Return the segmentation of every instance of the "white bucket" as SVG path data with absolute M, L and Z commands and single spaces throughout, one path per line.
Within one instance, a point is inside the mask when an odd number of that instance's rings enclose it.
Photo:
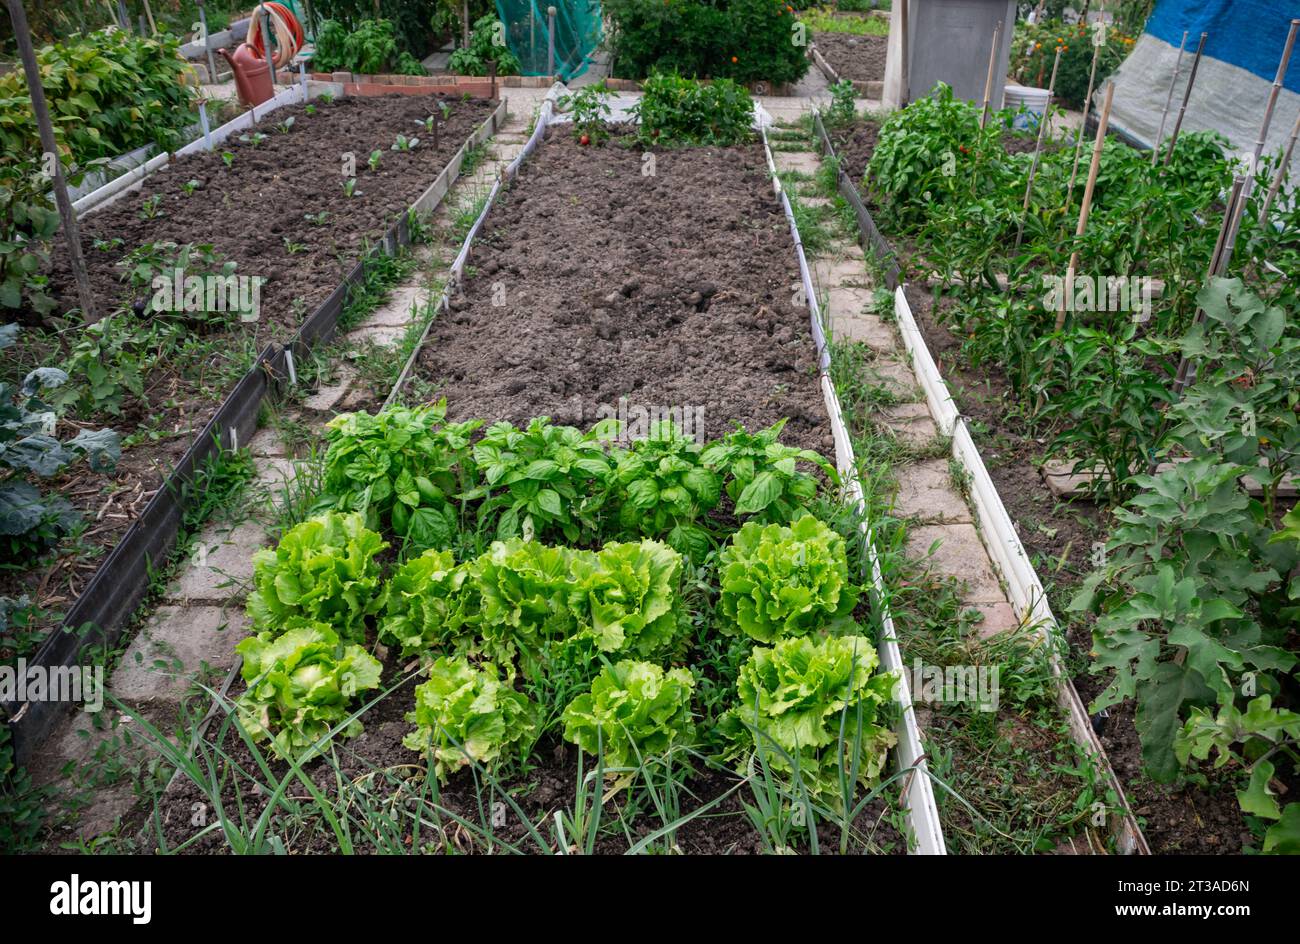
M 1018 111 L 1023 107 L 1026 111 L 1019 114 L 1013 119 L 1013 127 L 1024 130 L 1035 130 L 1047 109 L 1050 96 L 1048 89 L 1017 85 L 1004 87 L 1004 108 Z

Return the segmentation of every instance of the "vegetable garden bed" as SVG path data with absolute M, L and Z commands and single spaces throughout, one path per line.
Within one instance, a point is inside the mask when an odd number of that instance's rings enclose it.
M 873 255 L 887 287 L 895 291 L 895 309 L 904 341 L 940 431 L 953 437 L 954 458 L 967 477 L 967 487 L 981 525 L 982 537 L 1001 575 L 1016 615 L 1028 626 L 1042 626 L 1047 634 L 1058 633 L 1048 601 L 1021 544 L 1020 507 L 1004 505 L 1002 494 L 1007 481 L 996 474 L 991 478 L 992 492 L 983 487 L 991 472 L 971 437 L 968 416 L 962 408 L 965 398 L 955 399 L 945 380 L 950 371 L 941 355 L 950 348 L 941 348 L 937 364 L 927 343 L 931 334 L 917 329 L 907 302 L 927 290 L 903 282 L 896 253 L 878 227 L 854 180 L 846 166 L 867 166 L 880 131 L 874 119 L 855 119 L 849 124 L 827 129 L 820 114 L 815 114 L 814 123 L 822 151 L 839 164 L 838 185 L 854 208 L 864 250 Z M 1095 736 L 1083 701 L 1070 680 L 1062 677 L 1059 699 L 1073 738 L 1087 755 L 1095 758 L 1100 775 L 1114 782 L 1114 800 L 1119 808 L 1117 816 L 1109 817 L 1110 828 L 1122 852 L 1150 852 L 1145 839 L 1126 802 L 1124 791 L 1115 780 L 1104 745 Z M 1009 154 L 1017 151 L 1017 136 L 1006 134 L 1001 142 Z M 840 158 L 836 144 L 847 143 L 850 157 Z M 1008 413 L 1004 402 L 999 415 L 1003 422 Z M 1006 466 L 1001 460 L 992 467 L 995 472 Z
M 735 585 L 714 570 L 741 554 L 745 541 L 776 541 L 772 549 L 799 548 L 794 567 L 810 566 L 802 554 L 847 554 L 851 572 L 870 585 L 873 560 L 860 523 L 832 488 L 814 502 L 815 482 L 796 460 L 835 478 L 834 468 L 797 445 L 842 453 L 826 413 L 824 380 L 796 290 L 805 280 L 786 217 L 771 196 L 765 151 L 759 146 L 656 151 L 654 175 L 643 174 L 642 148 L 624 146 L 625 130 L 603 148 L 581 148 L 558 129 L 470 234 L 466 276 L 398 385 L 426 399 L 432 389 L 453 405 L 339 417 L 332 425 L 320 504 L 365 515 L 313 517 L 260 556 L 249 608 L 256 626 L 269 630 L 239 646 L 255 689 L 232 688 L 239 705 L 266 704 L 276 752 L 300 758 L 324 730 L 289 723 L 264 679 L 300 643 L 296 632 L 369 640 L 365 617 L 377 613 L 380 661 L 362 668 L 364 650 L 348 648 L 354 695 L 320 719 L 355 734 L 299 769 L 239 736 L 228 708 L 222 725 L 198 745 L 221 768 L 238 773 L 216 785 L 188 766 L 158 810 L 162 834 L 150 836 L 171 847 L 204 852 L 243 842 L 250 822 L 195 831 L 192 803 L 242 803 L 245 816 L 278 815 L 285 795 L 252 788 L 254 779 L 328 793 L 347 783 L 349 814 L 373 826 L 385 808 L 419 813 L 413 836 L 405 814 L 390 829 L 370 830 L 356 847 L 455 851 L 773 851 L 776 837 L 798 848 L 837 845 L 844 851 L 907 852 L 913 824 L 888 800 L 898 778 L 926 777 L 908 767 L 871 793 L 846 821 L 819 815 L 816 841 L 774 810 L 757 830 L 748 791 L 778 788 L 761 758 L 746 777 L 704 757 L 719 737 L 746 740 L 743 705 L 731 702 L 739 664 L 805 654 L 781 672 L 831 671 L 829 653 L 869 644 L 807 612 L 789 638 L 729 610 Z M 290 578 L 298 546 L 346 544 L 352 563 L 339 589 L 352 601 L 346 612 L 275 589 Z M 874 654 L 854 682 L 856 655 L 825 678 L 830 691 L 869 684 L 882 713 L 862 768 L 845 772 L 874 783 L 883 745 L 879 724 L 906 702 L 886 675 L 867 680 Z M 626 590 L 604 600 L 622 602 L 616 636 L 584 614 L 605 591 L 599 574 L 625 559 L 622 581 L 650 566 L 668 611 Z M 619 429 L 638 408 L 674 405 L 698 429 Z M 860 632 L 892 633 L 860 587 L 839 598 L 840 616 L 853 615 Z M 340 832 L 305 825 L 291 836 L 293 851 L 339 848 Z M 731 425 L 738 420 L 753 429 L 788 416 L 791 446 L 776 445 L 780 424 L 755 438 Z M 654 476 L 688 472 L 676 498 L 660 478 L 655 502 L 640 488 Z M 446 713 L 471 704 L 452 691 L 478 691 L 479 727 Z M 627 700 L 602 749 L 597 732 L 606 708 Z M 378 554 L 380 536 L 357 529 L 363 520 L 391 539 L 399 561 Z M 826 790 L 828 767 L 807 767 L 809 789 Z M 498 777 L 494 766 L 525 746 L 523 764 Z M 376 447 L 409 469 L 364 460 Z M 762 554 L 726 577 L 751 579 Z M 532 417 L 585 425 L 604 420 L 591 434 Z M 601 807 L 623 830 L 600 833 Z M 655 692 L 657 709 L 642 715 L 638 700 Z M 685 735 L 684 711 L 702 740 Z M 602 779 L 595 754 L 615 769 Z
M 76 467 L 50 482 L 90 524 L 76 547 L 27 570 L 11 565 L 0 577 L 0 595 L 29 595 L 36 614 L 28 630 L 38 646 L 43 631 L 61 617 L 72 632 L 51 635 L 38 649 L 9 654 L 49 666 L 72 663 L 87 638 L 111 641 L 146 589 L 150 569 L 166 558 L 178 529 L 187 484 L 212 451 L 245 442 L 256 426 L 259 404 L 276 377 L 285 378 L 285 348 L 302 359 L 313 345 L 332 336 L 353 284 L 361 282 L 365 261 L 374 250 L 391 251 L 409 238 L 408 213 L 430 213 L 458 171 L 470 145 L 490 135 L 505 108 L 489 101 L 402 98 L 323 101 L 280 110 L 238 140 L 176 160 L 135 188 L 117 193 L 81 221 L 84 241 L 97 243 L 87 259 L 100 310 L 114 312 L 93 329 L 68 331 L 69 342 L 31 328 L 23 332 L 11 368 L 20 376 L 32 366 L 62 363 L 72 346 L 79 395 L 68 402 L 73 428 L 131 423 L 137 428 L 112 472 Z M 257 319 L 242 321 L 238 312 L 201 310 L 153 311 L 151 277 L 170 274 L 181 250 L 191 245 L 202 272 L 265 277 Z M 31 751 L 55 717 L 46 703 L 9 706 L 20 759 Z M 432 139 L 411 145 L 432 110 L 445 110 L 437 148 Z M 341 173 L 348 148 L 356 148 L 357 179 L 350 196 Z M 53 288 L 65 289 L 66 261 L 55 256 Z M 144 242 L 127 267 L 115 264 L 139 241 L 161 236 L 167 242 Z M 319 187 L 321 175 L 337 180 L 337 189 Z M 282 214 L 267 224 L 268 207 Z M 118 373 L 91 372 L 116 365 Z M 392 147 L 400 134 L 407 146 Z
M 1050 318 L 1037 335 L 1019 325 L 1042 291 L 1035 280 L 1063 265 L 1072 245 L 1063 237 L 1064 250 L 1042 240 L 1045 231 L 1074 221 L 1061 221 L 1050 200 L 1061 195 L 1060 161 L 1041 168 L 1039 198 L 1025 218 L 1025 255 L 1016 259 L 1009 241 L 1015 234 L 1021 194 L 1004 191 L 977 209 L 963 187 L 950 188 L 929 156 L 908 167 L 880 167 L 892 187 L 943 189 L 955 207 L 925 193 L 926 211 L 911 203 L 906 211 L 897 193 L 891 210 L 886 198 L 868 189 L 866 199 L 879 218 L 913 213 L 908 237 L 900 240 L 904 268 L 922 277 L 901 287 L 896 300 L 901 327 L 918 363 L 938 361 L 932 409 L 945 410 L 986 457 L 989 483 L 1008 526 L 1011 547 L 1003 572 L 1023 569 L 1032 592 L 1018 607 L 1031 617 L 1073 612 L 1063 637 L 1069 642 L 1071 682 L 1089 705 L 1117 681 L 1114 673 L 1138 671 L 1138 706 L 1130 696 L 1080 722 L 1091 723 L 1155 852 L 1235 853 L 1262 842 L 1266 852 L 1288 849 L 1286 820 L 1273 796 L 1285 796 L 1297 786 L 1293 768 L 1266 766 L 1230 754 L 1232 742 L 1261 736 L 1204 706 L 1212 701 L 1204 684 L 1191 686 L 1171 703 L 1159 691 L 1167 676 L 1186 671 L 1182 657 L 1147 652 L 1151 666 L 1129 666 L 1147 635 L 1169 617 L 1154 603 L 1141 619 L 1133 608 L 1146 605 L 1137 586 L 1124 585 L 1125 567 L 1141 575 L 1143 565 L 1173 575 L 1181 539 L 1197 547 L 1203 501 L 1237 510 L 1226 519 L 1237 529 L 1218 539 L 1223 561 L 1198 573 L 1194 564 L 1184 587 L 1214 606 L 1227 605 L 1180 642 L 1195 651 L 1199 638 L 1224 640 L 1217 655 L 1225 678 L 1254 664 L 1258 672 L 1294 665 L 1283 613 L 1269 600 L 1285 597 L 1288 572 L 1295 565 L 1284 546 L 1289 502 L 1277 488 L 1295 428 L 1287 407 L 1270 415 L 1269 435 L 1242 435 L 1253 431 L 1255 394 L 1265 405 L 1276 381 L 1272 372 L 1286 370 L 1285 306 L 1295 301 L 1266 254 L 1279 253 L 1291 259 L 1285 232 L 1253 229 L 1259 205 L 1248 206 L 1240 251 L 1247 288 L 1211 283 L 1198 297 L 1213 233 L 1224 212 L 1215 180 L 1231 181 L 1218 146 L 1203 135 L 1178 142 L 1171 171 L 1146 182 L 1148 159 L 1109 141 L 1097 185 L 1102 207 L 1091 226 L 1084 255 L 1112 261 L 1092 264 L 1138 268 L 1176 290 L 1173 298 L 1161 298 L 1151 321 L 1104 314 L 1072 314 L 1064 342 L 1054 340 Z M 950 138 L 938 144 L 935 127 L 914 133 L 909 146 L 978 163 L 988 178 L 1025 190 L 989 145 L 940 97 L 936 115 L 948 109 Z M 1093 478 L 1088 495 L 1061 500 L 1043 482 L 1047 458 L 1065 456 L 1082 472 L 1104 456 L 1110 467 L 1141 472 L 1158 456 L 1193 462 L 1186 476 L 1173 467 L 1151 479 Z M 1204 361 L 1206 382 L 1187 392 L 1197 406 L 1195 420 L 1166 395 L 1180 352 Z M 1214 743 L 1231 769 L 1254 768 L 1251 789 L 1199 761 Z M 1239 330 L 1255 344 L 1275 346 L 1267 356 L 1252 360 L 1251 346 L 1214 342 L 1215 332 Z M 1183 348 L 1178 339 L 1198 308 L 1211 312 L 1207 329 Z M 1254 317 L 1262 325 L 1276 304 L 1278 331 L 1226 327 L 1225 319 Z M 1171 745 L 1187 768 L 1173 787 L 1156 782 L 1148 775 L 1153 765 L 1170 781 Z M 960 213 L 979 217 L 983 250 L 977 252 L 959 223 Z M 1217 585 L 1232 567 L 1243 567 L 1252 590 Z M 1270 709 L 1266 699 L 1254 707 L 1289 717 L 1285 680 Z M 858 182 L 872 154 L 855 153 L 845 167 Z M 1221 418 L 1222 409 L 1250 411 L 1252 430 Z M 1011 292 L 992 289 L 996 267 L 1009 266 Z M 1267 548 L 1249 552 L 1245 534 L 1277 535 Z M 1092 361 L 1117 373 L 1099 386 L 1086 371 Z M 830 133 L 838 139 L 862 137 L 862 122 Z M 881 258 L 894 258 L 882 237 L 867 240 Z M 1250 502 L 1246 481 L 1266 500 Z M 1146 439 L 1160 442 L 1125 459 Z M 864 232 L 877 226 L 864 206 Z M 1050 379 L 1026 379 L 1045 365 Z M 1262 813 L 1252 827 L 1246 808 Z M 1109 667 L 1089 672 L 1092 659 Z M 1008 213 L 992 201 L 1015 203 Z M 1036 416 L 1046 403 L 1057 412 Z M 1239 637 L 1227 626 L 1241 620 Z

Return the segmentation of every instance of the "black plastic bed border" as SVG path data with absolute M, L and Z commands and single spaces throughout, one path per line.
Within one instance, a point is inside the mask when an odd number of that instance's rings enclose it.
M 62 627 L 52 631 L 26 665 L 49 669 L 76 666 L 89 646 L 115 644 L 148 591 L 152 568 L 169 557 L 177 541 L 188 497 L 197 473 L 221 450 L 248 443 L 256 429 L 259 411 L 264 399 L 281 391 L 289 380 L 286 351 L 290 352 L 295 364 L 303 364 L 312 349 L 333 337 L 352 288 L 363 282 L 369 263 L 382 255 L 392 255 L 411 243 L 410 216 L 427 216 L 435 209 L 458 177 L 468 149 L 493 137 L 506 118 L 507 104 L 503 99 L 449 159 L 432 184 L 386 231 L 381 241 L 364 254 L 326 300 L 306 319 L 285 346 L 270 344 L 261 352 L 253 366 L 234 387 L 115 547 L 110 551 L 65 617 Z M 0 702 L 11 732 L 16 761 L 24 765 L 70 707 L 67 701 Z
M 865 204 L 857 187 L 840 164 L 819 112 L 813 111 L 814 129 L 818 137 L 823 154 L 837 162 L 837 189 L 852 208 L 858 221 L 859 237 L 863 250 L 871 253 L 882 268 L 885 284 L 892 293 L 900 283 L 900 270 L 894 250 L 880 232 Z

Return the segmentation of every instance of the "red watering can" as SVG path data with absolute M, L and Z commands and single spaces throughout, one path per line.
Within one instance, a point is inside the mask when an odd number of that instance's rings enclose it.
M 271 99 L 275 93 L 269 68 L 264 56 L 260 55 L 245 43 L 238 46 L 233 54 L 224 48 L 217 50 L 230 65 L 234 75 L 238 99 L 247 107 L 253 107 Z

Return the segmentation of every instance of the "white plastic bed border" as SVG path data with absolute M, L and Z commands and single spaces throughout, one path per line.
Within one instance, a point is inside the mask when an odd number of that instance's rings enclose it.
M 859 514 L 871 575 L 872 586 L 881 626 L 879 645 L 882 666 L 885 670 L 898 672 L 899 681 L 893 693 L 901 711 L 895 727 L 897 760 L 900 770 L 912 770 L 903 782 L 909 818 L 916 843 L 915 854 L 946 855 L 946 848 L 906 671 L 899 648 L 871 525 L 857 472 L 855 457 L 837 393 L 829 373 L 831 360 L 817 295 L 789 199 L 780 181 L 767 136 L 766 126 L 762 123 L 761 134 L 772 183 L 786 216 L 798 258 L 803 291 L 809 307 L 812 333 L 817 350 L 821 386 L 835 444 L 837 468 L 846 488 L 846 500 L 855 505 Z
M 968 428 L 923 338 L 900 282 L 895 291 L 894 309 L 899 331 L 930 410 L 942 435 L 952 436 L 952 454 L 968 476 L 969 496 L 977 516 L 978 530 L 989 555 L 1001 575 L 1010 604 L 1022 626 L 1037 627 L 1045 640 L 1063 639 L 1041 583 Z M 1049 647 L 1052 667 L 1057 680 L 1058 702 L 1066 713 L 1073 740 L 1085 750 L 1119 800 L 1122 813 L 1111 826 L 1121 854 L 1152 854 L 1131 812 L 1124 791 L 1094 730 L 1085 706 L 1061 662 L 1056 645 Z

